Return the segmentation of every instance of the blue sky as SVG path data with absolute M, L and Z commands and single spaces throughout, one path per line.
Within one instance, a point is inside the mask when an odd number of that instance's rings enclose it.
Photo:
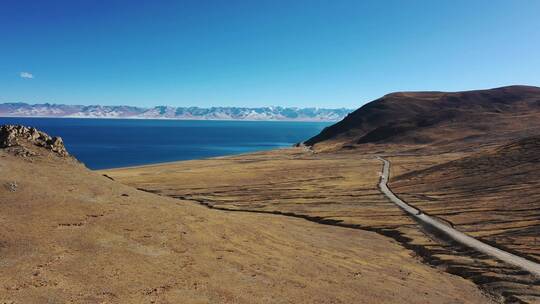
M 517 84 L 540 85 L 540 1 L 532 0 L 418 1 L 320 1 L 314 0 L 274 1 L 203 1 L 84 1 L 0 0 L 0 102 L 49 102 L 54 103 L 152 106 L 162 104 L 177 106 L 256 106 L 273 105 L 310 107 L 356 107 L 392 91 L 411 90 L 463 90 Z

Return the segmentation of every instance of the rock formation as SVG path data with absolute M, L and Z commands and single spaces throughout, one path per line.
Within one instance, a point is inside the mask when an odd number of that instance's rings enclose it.
M 52 137 L 45 133 L 34 128 L 18 125 L 4 125 L 0 127 L 0 148 L 4 148 L 18 155 L 27 157 L 37 155 L 39 154 L 34 147 L 41 147 L 46 149 L 61 157 L 66 157 L 70 155 L 65 148 L 63 141 L 60 137 Z

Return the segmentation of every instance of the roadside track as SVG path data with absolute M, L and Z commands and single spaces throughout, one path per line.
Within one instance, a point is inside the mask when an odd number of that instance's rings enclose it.
M 436 229 L 461 244 L 493 257 L 507 263 L 521 268 L 540 278 L 540 264 L 534 262 L 492 246 L 480 241 L 453 228 L 446 225 L 440 221 L 422 212 L 421 210 L 411 206 L 399 198 L 392 192 L 388 186 L 390 171 L 390 161 L 378 156 L 377 158 L 383 162 L 383 167 L 381 177 L 379 184 L 380 189 L 391 202 L 395 204 L 411 216 L 424 223 Z

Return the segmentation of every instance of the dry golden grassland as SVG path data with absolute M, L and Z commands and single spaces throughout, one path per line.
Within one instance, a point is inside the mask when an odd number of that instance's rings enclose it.
M 371 231 L 390 238 L 404 246 L 404 252 L 440 269 L 469 279 L 494 296 L 509 301 L 517 300 L 534 302 L 540 298 L 540 290 L 534 278 L 520 270 L 454 244 L 412 220 L 383 196 L 377 186 L 382 163 L 373 154 L 356 151 L 347 151 L 327 153 L 313 153 L 299 148 L 227 157 L 111 170 L 102 172 L 123 183 L 165 196 L 196 202 L 217 209 L 224 209 L 227 214 L 250 213 L 269 213 L 279 217 L 297 217 L 321 224 L 347 227 L 362 231 Z M 463 157 L 467 154 L 454 152 L 423 155 L 389 157 L 393 164 L 391 177 Z M 422 195 L 417 194 L 413 204 L 422 199 Z
M 423 264 L 397 243 L 374 232 L 318 224 L 302 219 L 264 214 L 228 212 L 212 210 L 186 199 L 177 199 L 141 191 L 88 170 L 74 161 L 38 151 L 43 155 L 24 159 L 0 150 L 0 302 L 5 303 L 424 303 L 489 303 L 490 299 L 483 295 L 471 282 Z M 224 159 L 197 163 L 179 164 L 181 171 L 173 165 L 165 165 L 160 172 L 148 166 L 134 175 L 141 187 L 160 187 L 173 197 L 175 187 L 182 185 L 178 195 L 185 196 L 198 190 L 201 197 L 214 197 L 209 191 L 223 191 L 222 198 L 230 194 L 228 206 L 246 190 L 246 199 L 253 200 L 261 188 L 269 187 L 281 195 L 301 196 L 297 187 L 316 190 L 318 183 L 326 183 L 325 196 L 337 194 L 336 182 L 344 179 L 338 176 L 354 174 L 335 160 L 331 168 L 324 170 L 317 160 L 300 160 L 287 165 L 288 172 L 273 177 L 277 163 L 264 163 L 256 159 L 265 155 L 257 155 L 231 161 Z M 318 208 L 324 213 L 324 198 L 306 198 L 302 208 L 308 209 L 314 201 L 319 200 Z M 129 184 L 130 170 L 107 173 Z M 364 201 L 385 205 L 384 200 L 373 191 Z M 359 187 L 351 183 L 341 186 L 362 188 L 371 185 L 372 179 Z M 284 184 L 299 179 L 304 181 L 297 186 L 289 187 Z M 365 165 L 376 171 L 376 164 L 366 160 Z M 170 174 L 167 183 L 160 184 L 164 173 Z M 315 169 L 302 168 L 309 163 L 319 167 Z M 235 194 L 233 186 L 246 184 Z M 293 158 L 295 154 L 284 154 L 283 159 Z M 256 171 L 245 171 L 244 165 Z M 344 193 L 343 199 L 353 203 Z M 322 170 L 328 178 L 320 177 Z M 399 212 L 391 211 L 398 218 Z

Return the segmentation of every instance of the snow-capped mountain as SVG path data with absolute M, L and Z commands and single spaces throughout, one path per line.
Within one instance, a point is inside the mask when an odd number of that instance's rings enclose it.
M 261 107 L 257 108 L 237 107 L 210 107 L 212 108 L 158 106 L 150 108 L 127 106 L 110 106 L 92 105 L 88 106 L 76 105 L 50 104 L 2 103 L 0 107 L 0 116 L 7 117 L 60 117 L 83 118 L 123 118 L 156 119 L 203 120 L 249 120 L 272 121 L 339 121 L 353 110 L 343 108 L 337 109 L 309 108 L 283 107 Z

